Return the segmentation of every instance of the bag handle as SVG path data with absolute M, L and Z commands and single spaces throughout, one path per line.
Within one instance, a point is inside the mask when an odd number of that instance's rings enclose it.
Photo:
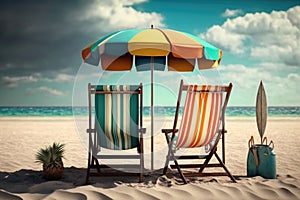
M 264 137 L 262 141 L 262 145 L 264 143 L 269 147 L 273 149 L 274 149 L 274 141 L 273 143 L 272 139 L 268 145 L 267 138 L 268 137 Z M 251 136 L 248 142 L 248 147 L 251 148 L 251 146 L 254 146 L 254 138 L 255 137 Z
M 267 137 L 264 137 L 262 141 L 262 145 L 263 145 L 265 141 L 266 146 L 268 142 L 267 141 Z
M 265 143 L 269 148 L 274 149 L 274 144 L 272 140 L 271 140 L 269 144 L 268 145 L 267 138 L 268 137 L 264 137 L 263 141 L 262 139 L 262 145 L 265 141 Z
M 257 168 L 259 164 L 259 161 L 257 153 L 257 149 L 256 148 L 252 148 L 251 150 L 253 154 L 255 160 L 255 164 Z M 249 142 L 248 140 L 249 151 L 252 145 L 253 147 L 254 145 L 254 138 L 255 137 L 251 136 Z
M 272 149 L 274 149 L 274 144 L 272 140 L 271 140 L 268 146 L 269 147 Z
M 250 146 L 254 146 L 254 137 L 252 135 L 249 141 L 248 140 L 248 145 L 249 149 L 252 147 Z

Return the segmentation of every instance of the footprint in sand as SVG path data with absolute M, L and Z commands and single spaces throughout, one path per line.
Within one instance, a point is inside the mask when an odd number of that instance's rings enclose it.
M 162 176 L 158 178 L 158 184 L 162 186 L 171 187 L 172 186 L 172 182 L 165 176 Z

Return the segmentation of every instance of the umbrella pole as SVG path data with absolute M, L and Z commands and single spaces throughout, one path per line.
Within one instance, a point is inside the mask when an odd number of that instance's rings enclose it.
M 151 57 L 151 169 L 153 172 L 154 166 L 154 152 L 153 154 L 154 148 L 154 139 L 153 135 L 154 131 L 154 101 L 153 97 L 154 89 L 153 82 L 154 84 L 154 57 Z

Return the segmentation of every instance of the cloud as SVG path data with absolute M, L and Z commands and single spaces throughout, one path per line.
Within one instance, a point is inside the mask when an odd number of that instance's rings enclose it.
M 260 12 L 262 13 L 249 13 L 242 16 L 231 19 L 227 19 L 225 23 L 219 26 L 219 25 L 212 26 L 206 33 L 200 34 L 200 37 L 211 42 L 224 50 L 240 56 L 244 54 L 249 56 L 254 59 L 267 62 L 282 63 L 293 66 L 300 66 L 300 6 L 295 6 L 286 11 L 273 11 L 270 13 Z
M 253 66 L 248 66 L 241 64 L 229 64 L 219 68 L 223 81 L 226 83 L 233 82 L 233 90 L 230 102 L 235 102 L 234 106 L 235 105 L 240 105 L 244 106 L 247 105 L 251 106 L 255 106 L 256 96 L 258 86 L 260 81 L 262 80 L 265 86 L 268 101 L 268 105 L 276 106 L 299 105 L 300 100 L 300 96 L 295 94 L 300 94 L 300 89 L 298 85 L 300 81 L 300 74 L 291 72 L 286 74 L 276 73 L 278 74 L 273 74 L 274 70 L 270 70 L 259 65 L 255 67 Z M 251 105 L 251 98 L 253 103 Z
M 73 82 L 74 78 L 74 76 L 67 74 L 57 74 L 56 79 L 55 77 L 55 81 L 60 82 Z
M 21 1 L 12 0 L 1 3 L 0 12 L 0 27 L 1 25 L 0 40 L 1 45 L 0 54 L 0 70 L 2 75 L 17 76 L 24 76 L 24 74 L 31 74 L 37 71 L 46 75 L 50 72 L 58 71 L 65 68 L 69 73 L 75 73 L 82 62 L 81 55 L 81 50 L 92 42 L 112 31 L 126 28 L 147 27 L 152 23 L 156 26 L 164 26 L 163 22 L 163 18 L 160 14 L 153 12 L 142 12 L 134 7 L 145 0 L 92 0 L 88 2 L 84 0 L 63 1 L 57 0 L 38 2 L 33 0 Z
M 163 18 L 160 14 L 153 12 L 150 13 L 138 11 L 131 6 L 138 3 L 145 2 L 145 0 L 126 0 L 128 1 L 120 0 L 113 0 L 115 1 L 107 0 L 96 0 L 90 7 L 94 9 L 88 9 L 82 19 L 86 21 L 92 19 L 98 21 L 98 25 L 99 29 L 105 28 L 105 32 L 109 32 L 114 30 L 123 29 L 135 28 L 148 27 L 152 24 L 158 27 L 165 26 L 162 22 Z
M 284 11 L 273 11 L 269 13 L 264 12 L 248 13 L 243 16 L 228 19 L 221 25 L 216 25 L 209 28 L 206 32 L 198 36 L 210 42 L 224 50 L 224 55 L 235 56 L 238 64 L 230 64 L 222 65 L 219 69 L 221 76 L 224 82 L 233 82 L 233 90 L 230 102 L 232 102 L 236 105 L 243 105 L 255 106 L 256 95 L 259 82 L 263 80 L 267 94 L 268 101 L 268 105 L 276 106 L 293 105 L 299 105 L 300 99 L 299 93 L 300 89 L 298 86 L 300 79 L 299 71 L 300 61 L 300 6 L 296 6 Z M 253 103 L 251 105 L 251 98 Z
M 65 94 L 63 92 L 58 90 L 49 88 L 47 87 L 42 86 L 38 88 L 39 91 L 44 92 L 48 94 L 54 95 L 57 96 L 62 96 Z
M 41 81 L 52 82 L 58 82 L 69 83 L 73 83 L 73 82 L 75 78 L 75 76 L 73 75 L 63 73 L 60 73 L 56 74 L 52 75 L 54 76 L 46 77 L 42 77 L 42 75 L 40 75 L 40 79 Z
M 214 25 L 204 34 L 200 34 L 199 37 L 204 39 L 208 41 L 222 49 L 226 51 L 229 51 L 235 54 L 241 54 L 245 52 L 244 41 L 247 37 L 244 35 L 233 32 L 221 26 L 215 25 Z
M 226 9 L 224 13 L 222 13 L 222 17 L 233 17 L 243 14 L 243 11 L 241 9 L 229 10 L 231 9 Z
M 26 83 L 34 83 L 38 81 L 38 79 L 36 77 L 32 76 L 23 76 L 15 77 L 9 76 L 5 76 L 2 78 L 2 82 L 6 87 L 10 88 L 14 88 L 17 87 L 21 84 Z
M 73 83 L 75 77 L 73 75 L 62 73 L 55 74 L 55 73 L 51 76 L 46 77 L 40 73 L 35 73 L 29 76 L 6 76 L 2 77 L 2 83 L 3 83 L 5 87 L 12 88 L 18 87 L 21 84 L 30 83 L 45 82 L 49 82 L 54 83 L 52 82 L 65 83 Z

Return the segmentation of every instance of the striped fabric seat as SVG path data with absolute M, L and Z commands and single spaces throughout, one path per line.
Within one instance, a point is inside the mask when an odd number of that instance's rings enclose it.
M 134 148 L 139 145 L 138 119 L 139 105 L 139 94 L 130 94 L 126 91 L 134 91 L 139 89 L 139 86 L 131 86 L 122 85 L 118 86 L 106 85 L 99 85 L 95 88 L 97 92 L 100 91 L 104 92 L 95 94 L 95 107 L 96 121 L 95 125 L 96 131 L 98 135 L 99 141 L 100 146 L 108 149 L 119 150 L 124 150 Z
M 220 86 L 205 86 L 189 85 L 187 91 L 186 97 L 181 124 L 178 133 L 178 139 L 176 145 L 177 148 L 188 148 L 199 147 L 204 146 L 210 143 L 214 137 L 218 129 L 220 124 L 222 105 L 223 102 L 222 99 L 223 94 L 222 94 Z

